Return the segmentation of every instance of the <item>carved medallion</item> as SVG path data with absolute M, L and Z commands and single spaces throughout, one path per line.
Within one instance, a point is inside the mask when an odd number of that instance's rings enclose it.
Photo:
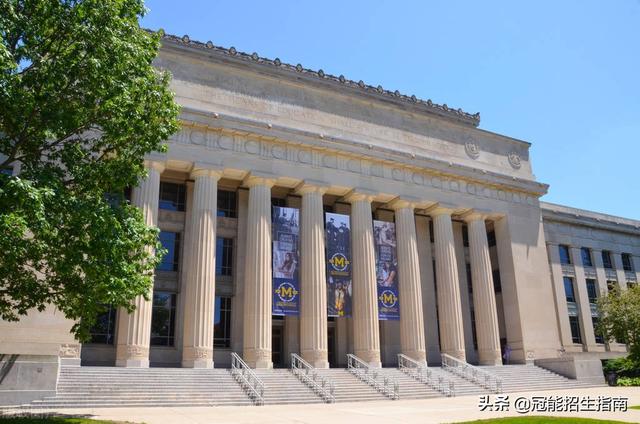
M 508 154 L 508 159 L 511 166 L 515 169 L 520 169 L 521 165 L 521 160 L 520 156 L 516 153 L 512 152 Z
M 472 140 L 470 140 L 465 143 L 465 151 L 468 156 L 473 159 L 477 159 L 479 157 L 480 153 L 479 146 Z

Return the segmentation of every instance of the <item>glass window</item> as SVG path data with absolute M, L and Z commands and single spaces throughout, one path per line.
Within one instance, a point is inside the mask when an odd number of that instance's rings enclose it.
M 111 345 L 114 344 L 116 317 L 116 308 L 109 305 L 105 311 L 98 316 L 96 322 L 90 331 L 90 339 L 89 343 L 100 344 L 107 344 Z
M 471 270 L 471 266 L 468 262 L 466 265 L 467 283 L 468 289 L 468 293 L 471 295 L 473 292 L 472 275 Z M 471 303 L 472 305 L 473 303 L 472 298 L 470 295 Z
M 491 230 L 493 231 L 489 231 L 487 235 L 488 239 L 488 245 L 489 247 L 496 246 L 496 240 L 495 231 Z
M 582 246 L 581 250 L 582 262 L 584 267 L 593 267 L 593 263 L 590 249 Z
M 176 294 L 164 292 L 154 292 L 153 297 L 151 332 L 150 344 L 154 346 L 174 346 L 175 332 L 176 302 Z
M 493 276 L 494 290 L 497 293 L 501 293 L 501 282 L 500 271 L 497 269 L 492 271 Z
M 568 302 L 576 302 L 574 291 L 573 283 L 573 279 L 569 277 L 563 277 L 564 282 L 565 294 L 567 303 Z
M 223 217 L 236 218 L 237 216 L 237 199 L 235 191 L 218 190 L 217 195 L 217 216 Z
M 162 209 L 174 211 L 185 211 L 185 195 L 186 189 L 184 184 L 180 184 L 164 182 L 160 182 L 160 187 L 159 208 Z
M 569 321 L 571 330 L 572 338 L 573 343 L 577 343 L 578 344 L 582 343 L 581 338 L 579 320 L 578 316 L 569 316 Z
M 599 318 L 597 317 L 592 317 L 592 322 L 594 330 L 595 340 L 595 342 L 599 344 L 603 344 L 604 342 L 604 338 L 597 328 L 599 322 Z
M 226 297 L 216 296 L 215 299 L 214 326 L 214 347 L 219 347 L 226 348 L 230 347 L 231 336 L 231 297 Z
M 334 206 L 332 205 L 323 205 L 323 211 L 326 213 L 334 213 Z
M 161 231 L 159 237 L 159 239 L 162 245 L 167 251 L 161 262 L 156 269 L 163 271 L 178 271 L 180 246 L 180 233 Z
M 611 259 L 611 253 L 608 251 L 604 250 L 600 253 L 602 254 L 602 259 L 604 268 L 608 269 L 612 269 L 613 267 Z
M 631 255 L 627 253 L 622 253 L 621 256 L 622 258 L 623 270 L 626 271 L 632 272 L 634 270 L 633 268 Z
M 588 297 L 589 299 L 589 303 L 594 303 L 594 305 L 597 301 L 598 295 L 597 287 L 595 279 L 586 279 L 586 284 Z
M 571 260 L 570 256 L 569 247 L 565 245 L 559 245 L 559 250 L 560 260 L 561 264 L 571 264 Z
M 233 239 L 229 238 L 224 238 L 218 237 L 216 240 L 216 275 L 225 276 L 233 276 Z

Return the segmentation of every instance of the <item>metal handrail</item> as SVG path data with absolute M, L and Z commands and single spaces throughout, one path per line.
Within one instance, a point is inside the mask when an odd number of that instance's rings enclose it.
M 231 356 L 231 372 L 233 377 L 240 383 L 241 387 L 245 390 L 256 405 L 264 405 L 264 383 L 257 376 L 251 368 L 243 361 L 239 355 L 232 351 Z
M 396 380 L 380 373 L 378 369 L 373 368 L 359 358 L 352 354 L 347 354 L 348 364 L 348 370 L 363 381 L 393 400 L 399 399 L 399 384 Z M 381 382 L 378 377 L 383 377 Z
M 501 378 L 493 374 L 472 365 L 466 362 L 447 354 L 442 353 L 441 356 L 443 369 L 458 375 L 495 393 L 502 393 L 502 388 L 503 386 Z
M 326 377 L 319 375 L 316 369 L 297 354 L 291 352 L 291 370 L 293 374 L 310 387 L 328 403 L 336 402 L 334 394 L 335 390 L 335 383 Z
M 455 385 L 454 381 L 441 376 L 434 377 L 432 371 L 423 363 L 414 360 L 403 354 L 398 354 L 398 369 L 416 380 L 421 382 L 449 397 L 455 396 Z

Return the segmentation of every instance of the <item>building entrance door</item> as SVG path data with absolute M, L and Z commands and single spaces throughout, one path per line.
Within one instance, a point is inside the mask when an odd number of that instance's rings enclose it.
M 328 326 L 328 338 L 327 340 L 328 344 L 327 349 L 328 347 L 328 359 L 330 367 L 337 367 L 336 358 L 336 331 L 335 326 Z
M 274 368 L 281 368 L 285 367 L 283 352 L 283 327 L 279 325 L 274 325 L 272 328 L 272 360 Z

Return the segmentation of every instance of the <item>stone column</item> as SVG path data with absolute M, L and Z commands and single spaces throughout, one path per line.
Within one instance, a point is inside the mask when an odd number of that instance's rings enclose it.
M 323 195 L 326 190 L 326 187 L 304 183 L 297 191 L 302 195 L 301 221 L 300 225 L 301 277 L 300 351 L 303 358 L 316 368 L 329 368 L 328 358 L 327 301 L 323 203 Z
M 218 171 L 199 167 L 192 171 L 191 176 L 194 180 L 193 198 L 192 207 L 190 211 L 190 236 L 189 251 L 185 254 L 189 258 L 189 267 L 186 271 L 185 286 L 184 333 L 183 338 L 182 366 L 196 368 L 213 368 L 213 348 L 215 281 L 216 235 L 217 205 L 217 183 L 222 174 Z
M 479 360 L 479 365 L 501 365 L 502 363 L 499 331 L 494 286 L 486 228 L 483 214 L 471 213 L 465 216 L 468 230 L 470 259 L 471 266 L 473 297 Z
M 452 210 L 444 207 L 437 206 L 427 211 L 432 215 L 434 227 L 437 295 L 441 344 L 441 352 L 466 361 L 463 321 L 457 265 L 451 217 Z
M 438 327 L 438 314 L 437 310 L 433 260 L 429 220 L 428 216 L 416 215 L 416 223 L 417 243 L 419 259 L 419 266 L 421 274 L 422 299 L 427 355 L 427 362 L 433 364 L 440 364 L 441 360 Z
M 351 204 L 351 220 L 352 226 L 351 233 L 352 255 L 353 297 L 354 354 L 361 359 L 374 367 L 381 367 L 378 310 L 372 215 L 371 210 L 372 195 L 360 192 L 354 192 L 346 198 Z
M 272 270 L 271 255 L 272 245 L 271 222 L 271 188 L 274 184 L 274 179 L 252 176 L 246 180 L 246 184 L 249 188 L 249 200 L 247 220 L 247 236 L 245 266 L 246 277 L 245 282 L 244 300 L 243 357 L 248 365 L 255 368 L 272 368 Z
M 125 367 L 149 367 L 149 353 L 153 286 L 149 292 L 149 300 L 145 300 L 143 296 L 137 296 L 133 302 L 135 310 L 129 314 L 125 308 L 120 308 L 119 312 L 116 354 L 116 366 Z M 138 186 L 132 190 L 132 203 L 142 209 L 145 225 L 157 227 L 158 215 L 160 174 L 164 171 L 164 163 L 155 161 L 144 161 L 148 172 L 147 177 L 141 180 Z
M 400 336 L 401 352 L 415 360 L 426 364 L 426 349 L 422 300 L 419 259 L 417 246 L 416 227 L 414 213 L 414 205 L 408 201 L 400 199 L 395 201 L 391 205 L 395 212 L 399 285 L 400 319 Z

